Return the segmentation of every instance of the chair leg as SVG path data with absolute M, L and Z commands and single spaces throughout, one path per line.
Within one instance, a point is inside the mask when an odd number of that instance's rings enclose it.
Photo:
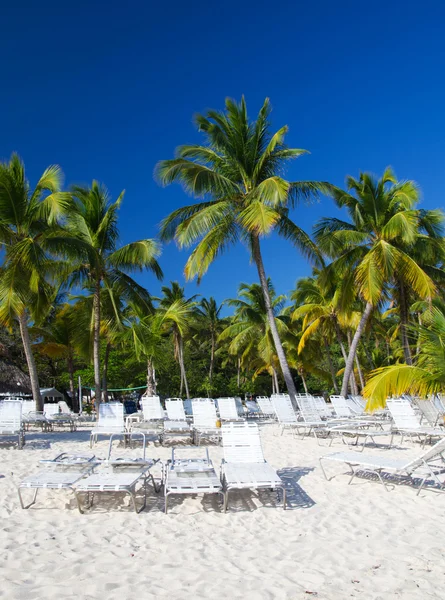
M 224 512 L 227 512 L 228 504 L 228 497 L 229 493 L 228 488 L 224 493 L 224 503 L 223 508 Z
M 18 493 L 20 502 L 22 509 L 28 509 L 34 504 L 35 504 L 38 491 L 39 488 L 35 488 L 34 497 L 33 495 L 33 499 L 26 507 L 24 504 L 21 491 L 21 490 L 20 486 L 18 489 Z
M 286 490 L 284 486 L 280 489 L 282 489 L 283 497 L 283 510 L 286 510 Z

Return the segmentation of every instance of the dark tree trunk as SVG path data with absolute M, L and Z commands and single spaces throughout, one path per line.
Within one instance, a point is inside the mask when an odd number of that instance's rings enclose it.
M 265 302 L 267 315 L 270 328 L 278 358 L 288 392 L 291 398 L 294 408 L 298 409 L 296 402 L 296 389 L 284 351 L 283 347 L 276 324 L 267 282 L 267 279 L 261 253 L 259 237 L 253 234 L 251 237 L 253 258 L 256 264 L 263 293 Z
M 147 390 L 146 392 L 148 396 L 154 396 L 156 392 L 155 386 L 154 375 L 154 367 L 151 359 L 147 359 Z
M 338 324 L 338 322 L 335 318 L 334 324 L 335 322 L 335 328 L 337 340 L 340 346 L 341 351 L 346 365 L 347 359 L 347 355 L 345 347 L 343 341 L 340 328 Z M 354 393 L 354 379 L 352 375 L 349 382 L 351 393 Z
M 188 383 L 185 369 L 183 353 L 183 340 L 182 335 L 179 339 L 179 355 L 180 367 L 182 375 L 182 379 L 184 383 L 186 394 L 186 399 L 190 398 L 189 391 Z
M 101 388 L 100 355 L 100 320 L 101 316 L 100 297 L 101 288 L 100 285 L 100 281 L 97 281 L 93 299 L 94 322 L 93 339 L 93 357 L 94 371 L 95 393 L 95 402 L 97 414 L 99 414 L 99 407 L 101 400 Z
M 346 397 L 348 388 L 348 383 L 353 370 L 353 366 L 358 344 L 365 328 L 367 322 L 372 312 L 373 308 L 372 304 L 368 302 L 363 313 L 360 321 L 356 331 L 353 338 L 350 348 L 348 358 L 346 363 L 343 381 L 342 385 L 341 394 Z
M 43 402 L 40 391 L 38 375 L 29 334 L 27 320 L 26 312 L 23 312 L 19 318 L 19 323 L 23 346 L 27 363 L 30 378 L 33 397 L 36 407 L 36 411 L 43 411 Z
M 80 409 L 78 405 L 78 400 L 76 392 L 75 394 L 74 379 L 74 369 L 73 354 L 71 349 L 69 349 L 67 359 L 67 369 L 69 377 L 69 384 L 70 394 L 72 402 L 72 408 L 73 412 L 77 413 Z
M 304 373 L 304 371 L 301 367 L 301 369 L 299 369 L 299 374 L 302 380 L 303 386 L 306 394 L 310 393 L 308 391 L 308 389 L 307 384 Z
M 362 391 L 365 386 L 365 382 L 364 379 L 363 374 L 358 356 L 357 354 L 355 358 L 357 370 L 359 377 L 360 381 L 361 389 Z
M 279 385 L 277 373 L 274 367 L 272 367 L 272 371 L 274 383 L 275 385 L 276 393 L 279 394 Z
M 103 368 L 102 385 L 102 397 L 104 402 L 108 402 L 108 394 L 107 385 L 108 369 L 109 357 L 111 349 L 111 344 L 107 342 L 105 352 Z
M 400 305 L 399 309 L 400 315 L 400 330 L 402 347 L 403 347 L 405 361 L 407 365 L 412 365 L 412 359 L 408 335 L 409 314 L 407 302 L 406 290 L 403 283 L 399 282 L 399 286 Z
M 240 384 L 241 366 L 241 361 L 240 357 L 237 357 L 237 383 L 238 391 L 240 388 Z
M 209 379 L 210 383 L 211 383 L 213 375 L 214 364 L 215 356 L 215 336 L 213 330 L 211 333 L 211 353 L 210 362 L 209 375 Z
M 351 375 L 349 383 L 350 383 L 351 394 L 356 395 L 358 395 L 358 388 L 356 379 L 354 369 L 352 369 Z M 351 347 L 352 339 L 350 330 L 348 330 L 347 333 L 348 344 L 349 348 Z

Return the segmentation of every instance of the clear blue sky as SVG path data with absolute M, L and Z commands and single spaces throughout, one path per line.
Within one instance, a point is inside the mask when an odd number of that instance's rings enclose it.
M 357 175 L 361 169 L 379 173 L 390 163 L 400 178 L 416 179 L 423 191 L 423 207 L 432 208 L 445 206 L 442 182 L 445 164 L 445 7 L 441 1 L 379 1 L 369 2 L 320 0 L 211 2 L 203 0 L 159 2 L 43 1 L 38 3 L 27 0 L 2 6 L 0 119 L 0 156 L 3 160 L 16 150 L 24 159 L 32 183 L 49 163 L 59 163 L 64 170 L 67 184 L 99 180 L 105 183 L 115 197 L 124 187 L 127 193 L 119 216 L 123 242 L 157 235 L 159 221 L 173 209 L 190 201 L 177 185 L 163 190 L 152 180 L 153 167 L 158 160 L 172 157 L 176 145 L 197 142 L 200 138 L 192 124 L 192 115 L 208 108 L 223 108 L 224 98 L 245 96 L 253 116 L 266 96 L 272 98 L 274 128 L 289 124 L 288 144 L 310 150 L 311 154 L 296 161 L 289 171 L 289 179 L 324 179 L 341 186 L 346 174 Z M 244 248 L 240 245 L 215 263 L 199 287 L 187 284 L 189 294 L 214 295 L 218 300 L 235 295 L 239 281 L 256 281 L 257 275 Z M 310 272 L 310 267 L 289 244 L 272 237 L 264 243 L 266 267 L 280 293 L 289 292 L 297 278 Z M 187 255 L 170 244 L 164 248 L 161 260 L 166 282 L 175 279 L 184 282 L 182 272 Z M 326 198 L 316 205 L 295 209 L 293 219 L 309 232 L 318 217 L 337 213 L 331 202 Z M 150 274 L 137 278 L 155 294 L 160 286 Z

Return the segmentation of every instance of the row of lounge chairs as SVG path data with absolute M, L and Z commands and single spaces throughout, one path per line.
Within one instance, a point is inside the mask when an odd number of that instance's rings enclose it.
M 168 500 L 171 495 L 198 494 L 217 494 L 221 496 L 224 512 L 228 507 L 229 493 L 236 489 L 255 489 L 282 490 L 283 505 L 286 509 L 286 496 L 284 483 L 273 468 L 264 459 L 257 423 L 225 423 L 221 428 L 224 456 L 219 477 L 210 459 L 207 447 L 204 457 L 185 458 L 177 456 L 178 450 L 173 449 L 171 458 L 162 468 L 161 484 L 164 490 L 165 503 L 163 508 L 168 511 Z M 95 496 L 108 492 L 118 492 L 130 495 L 134 511 L 139 512 L 145 507 L 147 491 L 147 479 L 151 478 L 155 492 L 159 492 L 160 488 L 155 481 L 150 469 L 159 461 L 145 459 L 145 442 L 143 457 L 139 460 L 111 460 L 111 443 L 107 461 L 99 461 L 93 456 L 72 456 L 63 454 L 50 461 L 43 461 L 46 468 L 24 479 L 19 486 L 19 497 L 22 508 L 28 508 L 35 503 L 38 490 L 43 489 L 70 489 L 74 491 L 77 501 L 78 508 L 81 513 L 92 506 Z M 137 506 L 136 487 L 141 482 L 145 494 L 142 506 Z M 32 501 L 26 505 L 23 496 L 24 489 L 35 491 Z

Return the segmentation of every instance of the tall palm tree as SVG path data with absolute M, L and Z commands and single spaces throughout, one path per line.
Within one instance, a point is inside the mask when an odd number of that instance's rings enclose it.
M 121 298 L 127 301 L 140 302 L 149 302 L 148 292 L 133 279 L 130 274 L 147 269 L 151 270 L 158 279 L 162 279 L 162 271 L 157 261 L 160 251 L 158 243 L 151 239 L 144 239 L 118 247 L 119 232 L 118 227 L 118 210 L 123 200 L 124 192 L 120 194 L 116 201 L 112 202 L 106 188 L 94 180 L 90 188 L 82 187 L 73 188 L 74 205 L 69 214 L 66 227 L 71 236 L 73 257 L 80 257 L 79 262 L 73 270 L 70 279 L 71 285 L 80 284 L 93 291 L 93 355 L 96 405 L 100 404 L 101 396 L 100 344 L 101 312 L 101 292 L 106 286 L 112 304 L 116 304 L 113 289 L 119 288 Z
M 160 300 L 157 310 L 157 317 L 164 325 L 173 338 L 175 358 L 179 364 L 181 377 L 180 392 L 182 396 L 182 389 L 184 384 L 187 398 L 190 397 L 187 377 L 184 362 L 184 337 L 189 331 L 193 321 L 196 316 L 196 303 L 195 301 L 196 295 L 186 299 L 184 289 L 178 282 L 171 282 L 171 287 L 166 286 L 162 287 L 163 296 Z
M 306 255 L 317 256 L 317 250 L 307 234 L 289 218 L 289 212 L 301 197 L 305 199 L 331 188 L 328 184 L 310 181 L 289 182 L 282 177 L 286 163 L 304 154 L 305 150 L 289 148 L 285 143 L 287 125 L 271 135 L 269 120 L 271 108 L 267 98 L 254 122 L 249 120 L 245 101 L 243 97 L 240 103 L 226 98 L 225 111 L 209 110 L 206 115 L 197 115 L 194 122 L 205 137 L 205 145 L 188 145 L 177 147 L 176 158 L 159 162 L 155 171 L 158 181 L 164 186 L 178 181 L 185 190 L 196 198 L 205 198 L 202 202 L 174 210 L 163 222 L 161 232 L 164 240 L 174 239 L 181 248 L 197 244 L 186 263 L 185 274 L 188 279 L 197 277 L 199 281 L 217 257 L 238 241 L 245 243 L 257 268 L 273 339 L 281 368 L 289 393 L 294 396 L 296 391 L 275 320 L 261 250 L 261 239 L 275 231 L 290 241 Z
M 210 337 L 211 348 L 210 355 L 209 378 L 210 384 L 213 376 L 217 336 L 221 327 L 221 323 L 220 314 L 222 309 L 222 305 L 218 306 L 214 298 L 210 297 L 209 299 L 203 298 L 200 303 L 196 308 L 196 314 L 202 329 L 208 333 Z
M 20 330 L 31 382 L 32 391 L 37 410 L 44 410 L 40 394 L 39 381 L 28 328 L 29 321 L 36 322 L 43 319 L 55 295 L 55 291 L 52 285 L 57 275 L 58 266 L 51 242 L 51 236 L 59 218 L 69 205 L 69 196 L 61 192 L 62 173 L 59 167 L 55 165 L 46 168 L 33 191 L 26 177 L 24 165 L 18 155 L 13 154 L 8 162 L 0 162 L 0 246 L 3 256 L 3 263 L 0 274 L 0 324 L 10 328 L 15 320 L 19 321 Z M 58 250 L 62 250 L 62 242 Z
M 361 173 L 359 179 L 347 178 L 347 191 L 333 189 L 333 197 L 338 207 L 347 208 L 350 222 L 334 218 L 326 218 L 319 221 L 315 228 L 316 239 L 322 251 L 335 260 L 326 270 L 334 269 L 340 275 L 344 289 L 355 290 L 364 303 L 364 309 L 350 346 L 345 368 L 341 394 L 346 396 L 358 344 L 373 309 L 383 301 L 389 285 L 393 285 L 397 280 L 401 281 L 422 299 L 431 298 L 435 293 L 435 286 L 432 280 L 410 255 L 410 250 L 421 233 L 421 212 L 415 208 L 418 198 L 418 188 L 413 181 L 397 181 L 391 169 L 387 168 L 379 181 L 368 173 Z
M 226 304 L 235 308 L 233 320 L 223 331 L 218 338 L 222 341 L 231 340 L 228 349 L 231 354 L 241 357 L 241 366 L 246 367 L 248 363 L 254 370 L 254 377 L 265 370 L 271 375 L 273 390 L 278 394 L 279 388 L 277 370 L 279 364 L 270 324 L 268 317 L 265 298 L 261 285 L 241 283 L 238 289 L 238 298 L 225 300 Z M 270 279 L 268 279 L 268 295 L 270 299 L 277 328 L 282 339 L 289 331 L 286 317 L 281 314 L 286 299 L 284 295 L 276 296 L 275 291 Z

